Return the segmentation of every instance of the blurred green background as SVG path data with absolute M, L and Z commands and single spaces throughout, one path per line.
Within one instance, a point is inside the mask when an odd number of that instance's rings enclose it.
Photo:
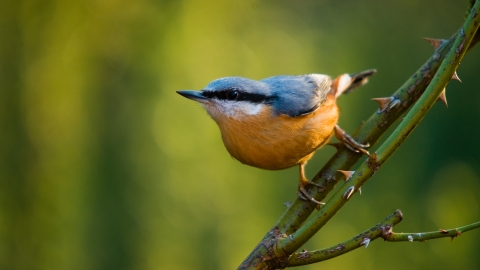
M 258 79 L 281 74 L 325 73 L 332 76 L 377 67 L 378 73 L 368 85 L 340 100 L 341 116 L 340 125 L 350 133 L 378 108 L 370 98 L 390 96 L 434 51 L 421 37 L 447 38 L 462 25 L 468 1 L 424 0 L 396 1 L 296 1 L 216 0 L 152 1 L 104 1 L 6 0 L 0 2 L 0 269 L 235 269 L 286 209 L 282 204 L 296 198 L 297 168 L 280 171 L 265 171 L 243 165 L 231 158 L 223 146 L 217 127 L 200 106 L 175 94 L 176 89 L 201 89 L 211 80 L 226 76 L 240 76 Z M 355 196 L 306 247 L 310 250 L 327 247 L 349 238 L 370 227 L 398 208 L 403 211 L 405 220 L 395 227 L 395 231 L 416 232 L 455 227 L 480 220 L 480 128 L 478 124 L 480 113 L 480 47 L 467 54 L 458 71 L 463 83 L 451 82 L 447 94 L 450 108 L 438 103 L 404 145 L 364 187 L 362 196 Z M 472 231 L 451 242 L 449 238 L 423 243 L 390 243 L 375 240 L 370 246 L 304 269 L 480 269 L 480 231 Z M 307 165 L 307 176 L 312 177 L 335 150 L 325 146 Z

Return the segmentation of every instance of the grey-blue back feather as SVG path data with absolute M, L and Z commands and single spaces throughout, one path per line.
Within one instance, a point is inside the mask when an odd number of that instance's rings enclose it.
M 277 76 L 264 79 L 260 81 L 268 85 L 272 95 L 275 96 L 273 103 L 275 110 L 280 113 L 288 115 L 293 117 L 308 114 L 314 111 L 326 101 L 327 95 L 331 88 L 331 78 L 325 75 L 311 74 L 312 75 L 289 76 Z

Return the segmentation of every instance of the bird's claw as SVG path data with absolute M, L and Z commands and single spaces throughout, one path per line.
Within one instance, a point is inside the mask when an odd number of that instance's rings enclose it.
M 325 203 L 316 200 L 307 192 L 306 187 L 309 185 L 313 185 L 318 187 L 322 187 L 321 185 L 308 180 L 305 176 L 304 171 L 304 165 L 306 164 L 300 164 L 300 176 L 298 190 L 298 197 L 303 200 L 308 201 L 314 202 L 318 205 L 324 205 Z
M 352 151 L 359 153 L 360 152 L 370 157 L 370 153 L 364 148 L 368 148 L 370 146 L 368 143 L 364 144 L 361 144 L 356 141 L 349 135 L 337 125 L 335 127 L 335 134 L 336 138 L 342 142 L 342 144 Z
M 318 205 L 325 205 L 325 203 L 323 202 L 318 201 L 315 199 L 307 192 L 305 188 L 300 187 L 298 191 L 298 197 L 303 200 L 308 201 L 310 201 L 316 203 Z

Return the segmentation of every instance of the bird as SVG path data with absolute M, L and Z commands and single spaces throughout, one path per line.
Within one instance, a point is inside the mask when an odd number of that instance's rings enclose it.
M 350 150 L 368 155 L 369 144 L 357 142 L 338 126 L 339 110 L 336 99 L 342 94 L 347 93 L 367 83 L 369 77 L 376 73 L 376 69 L 372 69 L 352 74 L 345 73 L 333 79 L 325 74 L 285 75 L 275 76 L 259 80 L 254 80 L 241 77 L 225 77 L 214 80 L 201 90 L 180 90 L 175 92 L 184 97 L 200 103 L 219 127 L 224 145 L 229 153 L 237 160 L 244 164 L 267 170 L 280 170 L 299 165 L 298 197 L 318 204 L 325 204 L 314 199 L 307 191 L 307 186 L 320 184 L 309 181 L 305 175 L 304 168 L 307 162 L 313 155 L 316 150 L 328 143 L 333 135 Z

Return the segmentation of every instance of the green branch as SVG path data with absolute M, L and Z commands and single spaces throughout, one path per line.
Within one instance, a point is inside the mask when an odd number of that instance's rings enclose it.
M 437 71 L 441 63 L 438 59 L 443 59 L 450 50 L 457 35 L 456 33 L 453 37 L 446 41 L 438 48 L 433 56 L 417 71 L 395 92 L 391 95 L 401 106 L 391 110 L 380 112 L 376 111 L 367 121 L 360 126 L 353 136 L 358 142 L 367 142 L 373 146 L 380 138 L 414 103 L 419 98 L 426 88 Z M 363 156 L 357 153 L 353 153 L 344 147 L 340 147 L 337 152 L 317 174 L 311 181 L 321 184 L 321 188 L 312 188 L 311 194 L 317 201 L 323 201 L 329 193 L 343 176 L 337 173 L 338 170 L 348 170 Z M 275 227 L 279 229 L 284 233 L 288 234 L 298 229 L 314 209 L 316 205 L 302 200 L 296 199 L 278 221 Z M 469 49 L 473 47 L 480 39 L 478 39 L 470 44 Z
M 457 237 L 466 232 L 480 227 L 480 221 L 469 225 L 447 230 L 440 229 L 440 230 L 431 232 L 415 233 L 396 233 L 392 231 L 392 228 L 402 220 L 402 213 L 398 209 L 384 220 L 373 227 L 346 241 L 331 247 L 319 250 L 298 252 L 289 257 L 287 267 L 292 267 L 316 263 L 330 259 L 341 255 L 363 246 L 367 247 L 373 241 L 380 237 L 386 241 L 393 242 L 407 241 L 411 242 L 415 241 L 424 242 L 431 239 L 450 237 L 452 240 Z
M 445 40 L 430 59 L 418 70 L 395 92 L 391 96 L 402 105 L 394 110 L 389 110 L 382 112 L 377 111 L 363 124 L 358 128 L 353 137 L 359 142 L 368 142 L 373 146 L 380 138 L 413 104 L 422 94 L 437 71 L 441 63 L 440 59 L 444 59 L 451 48 L 455 39 L 460 31 L 452 36 L 449 40 Z M 337 152 L 314 177 L 312 181 L 319 183 L 324 187 L 320 188 L 313 188 L 311 193 L 318 201 L 322 201 L 343 177 L 335 172 L 338 170 L 348 170 L 363 156 L 359 154 L 353 153 L 344 147 L 340 147 Z M 315 208 L 316 204 L 297 199 L 291 205 L 274 226 L 283 232 L 288 234 L 296 230 L 308 217 Z M 480 33 L 477 33 L 468 48 L 469 50 L 480 41 Z M 469 15 L 473 5 L 473 3 L 468 10 Z
M 400 124 L 386 141 L 366 162 L 362 163 L 350 181 L 343 183 L 343 185 L 324 206 L 309 219 L 296 231 L 287 237 L 279 240 L 276 246 L 276 254 L 280 256 L 284 256 L 292 253 L 307 241 L 335 215 L 351 197 L 352 193 L 358 190 L 402 144 L 420 122 L 436 101 L 456 70 L 479 26 L 480 22 L 480 16 L 476 16 L 480 7 L 480 1 L 477 1 L 471 11 L 472 15 L 468 17 L 456 38 L 452 47 L 447 54 L 440 67 L 425 91 L 425 92 Z
M 393 242 L 408 241 L 412 242 L 415 241 L 424 242 L 431 239 L 449 237 L 453 240 L 454 237 L 458 237 L 463 233 L 475 229 L 480 228 L 480 222 L 476 222 L 468 225 L 452 229 L 445 230 L 441 229 L 437 231 L 420 233 L 393 233 L 386 235 L 383 238 L 387 241 Z
M 403 218 L 400 210 L 397 210 L 389 216 L 383 221 L 377 224 L 373 227 L 346 241 L 331 247 L 320 250 L 312 251 L 304 251 L 292 254 L 288 261 L 288 267 L 298 266 L 315 263 L 333 258 L 341 255 L 363 246 L 367 247 L 371 241 L 373 241 L 378 238 L 391 233 L 392 227 L 400 222 Z
M 422 94 L 432 80 L 444 58 L 449 54 L 457 37 L 466 31 L 459 30 L 455 35 L 441 44 L 436 50 L 433 56 L 398 89 L 391 97 L 399 105 L 391 109 L 374 113 L 354 134 L 354 138 L 360 142 L 368 142 L 373 146 L 390 126 L 407 111 Z M 314 204 L 297 199 L 286 211 L 272 228 L 239 267 L 239 269 L 261 269 L 268 265 L 269 269 L 279 268 L 287 262 L 283 257 L 290 255 L 294 250 L 284 250 L 278 246 L 277 240 L 286 241 L 288 233 L 294 237 L 298 229 L 320 216 L 319 212 L 305 224 L 305 222 L 315 208 Z M 340 147 L 337 152 L 312 180 L 321 184 L 322 188 L 313 188 L 310 193 L 318 200 L 322 201 L 343 177 L 336 170 L 349 170 L 362 156 Z M 470 44 L 464 42 L 463 47 L 470 49 L 480 40 L 478 33 Z M 369 164 L 371 168 L 378 169 L 380 165 L 378 159 L 372 158 Z M 361 181 L 357 181 L 352 190 L 356 191 L 368 178 Z M 296 240 L 298 247 L 310 237 Z M 343 187 L 340 197 L 353 185 Z M 355 177 L 364 175 L 362 171 L 357 170 Z M 365 172 L 373 173 L 370 168 L 364 168 Z M 336 209 L 338 205 L 334 207 L 332 202 L 326 204 Z M 476 8 L 470 15 L 478 13 Z M 331 213 L 335 214 L 337 210 Z
M 412 105 L 421 95 L 440 66 L 438 59 L 445 57 L 452 46 L 456 33 L 452 38 L 446 41 L 438 48 L 433 56 L 417 71 L 395 92 L 391 96 L 401 102 L 401 106 L 393 110 L 381 112 L 375 111 L 371 117 L 363 124 L 359 128 L 352 136 L 359 142 L 366 142 L 368 137 L 368 143 L 373 146 L 380 138 Z M 337 173 L 338 170 L 349 170 L 363 155 L 354 153 L 344 147 L 340 147 L 335 154 L 316 175 L 311 181 L 321 184 L 322 188 L 312 188 L 311 194 L 317 201 L 323 201 L 329 193 L 343 176 Z M 297 230 L 313 211 L 316 205 L 306 201 L 296 199 L 280 218 L 274 228 L 280 229 L 282 233 L 289 234 Z

